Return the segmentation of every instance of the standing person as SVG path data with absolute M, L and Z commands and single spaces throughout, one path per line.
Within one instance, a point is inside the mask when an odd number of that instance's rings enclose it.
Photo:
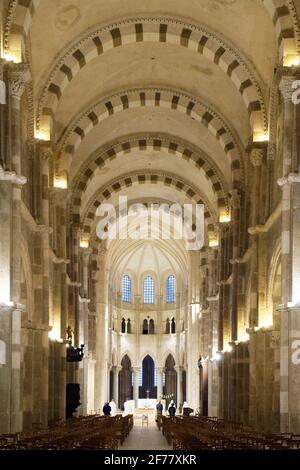
M 158 418 L 162 416 L 163 410 L 163 406 L 161 402 L 161 401 L 160 399 L 156 406 L 156 412 L 157 418 L 156 416 L 156 421 L 158 421 Z
M 174 417 L 176 414 L 176 408 L 173 402 L 172 401 L 171 405 L 170 405 L 168 410 L 169 414 L 170 417 Z
M 194 411 L 193 409 L 189 407 L 188 403 L 185 401 L 183 405 L 183 414 L 184 416 L 188 416 Z
M 117 406 L 113 398 L 112 398 L 109 404 L 109 405 L 111 408 L 111 416 L 113 416 L 113 417 L 117 415 Z
M 174 401 L 172 400 L 169 404 L 168 409 L 168 411 L 170 407 L 173 406 L 174 406 L 176 410 L 176 405 Z
M 108 402 L 103 406 L 103 412 L 105 416 L 110 416 L 111 412 L 111 408 Z

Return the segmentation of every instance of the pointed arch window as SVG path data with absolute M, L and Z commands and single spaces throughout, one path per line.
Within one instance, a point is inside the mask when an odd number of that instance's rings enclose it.
M 127 303 L 131 303 L 131 297 L 132 285 L 131 278 L 127 275 L 123 275 L 122 280 L 122 301 Z
M 167 303 L 175 303 L 176 285 L 176 280 L 174 275 L 170 275 L 167 279 L 166 286 L 166 297 Z
M 144 278 L 143 289 L 143 303 L 146 304 L 154 304 L 154 281 L 152 277 L 150 276 L 148 276 Z

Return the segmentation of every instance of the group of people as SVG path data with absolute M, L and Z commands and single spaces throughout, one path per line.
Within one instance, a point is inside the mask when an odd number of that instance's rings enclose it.
M 179 405 L 179 414 L 183 414 L 184 416 L 188 416 L 194 411 L 193 409 L 189 407 L 188 403 L 185 401 L 184 403 Z M 172 417 L 176 416 L 176 406 L 174 402 L 175 401 L 171 401 L 168 407 L 168 413 L 170 417 Z M 156 406 L 156 410 L 157 416 L 162 416 L 164 408 L 162 403 L 160 399 Z
M 116 416 L 117 414 L 117 406 L 114 399 L 113 398 L 110 402 L 106 402 L 103 407 L 103 414 L 106 416 Z M 189 416 L 194 410 L 190 408 L 187 402 L 182 403 L 179 406 L 179 414 L 183 414 L 185 416 Z M 169 405 L 168 406 L 168 413 L 170 417 L 172 417 L 176 416 L 176 412 L 177 410 L 174 401 L 171 401 Z M 157 417 L 163 415 L 164 407 L 161 400 L 160 399 L 156 406 L 156 411 Z

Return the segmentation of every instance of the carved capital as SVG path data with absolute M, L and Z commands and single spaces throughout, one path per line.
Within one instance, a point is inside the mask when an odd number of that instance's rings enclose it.
M 28 65 L 23 63 L 17 64 L 11 63 L 9 66 L 9 84 L 10 94 L 16 99 L 20 100 L 24 92 L 26 85 L 31 79 L 31 77 Z
M 49 146 L 41 146 L 40 149 L 40 156 L 42 160 L 47 161 L 51 160 L 53 157 L 53 149 Z
M 263 161 L 264 151 L 263 149 L 256 149 L 258 148 L 251 150 L 250 158 L 251 162 L 254 167 L 258 167 L 262 165 Z

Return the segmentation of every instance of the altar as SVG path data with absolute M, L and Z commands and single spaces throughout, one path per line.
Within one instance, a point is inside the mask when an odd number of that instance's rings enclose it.
M 138 409 L 151 410 L 155 410 L 156 408 L 157 400 L 155 399 L 145 398 L 147 399 L 139 399 L 138 402 Z

